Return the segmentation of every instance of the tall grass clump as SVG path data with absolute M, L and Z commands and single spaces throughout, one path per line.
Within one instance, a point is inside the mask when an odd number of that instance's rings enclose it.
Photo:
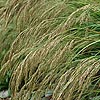
M 4 0 L 0 6 L 0 65 L 1 66 L 0 73 L 0 82 L 3 82 L 6 75 L 10 73 L 9 87 L 11 91 L 11 100 L 41 100 L 41 97 L 46 91 L 51 90 L 53 91 L 53 100 L 88 100 L 92 98 L 100 95 L 100 80 L 99 76 L 100 66 L 100 1 L 98 0 L 93 1 L 93 0 L 78 0 L 77 1 L 73 0 L 8 0 Z

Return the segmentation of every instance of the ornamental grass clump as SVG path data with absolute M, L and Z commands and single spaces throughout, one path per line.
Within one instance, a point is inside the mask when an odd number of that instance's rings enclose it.
M 74 0 L 33 0 L 9 0 L 4 2 L 0 8 L 0 28 L 1 26 L 0 33 L 0 46 L 1 44 L 0 53 L 1 57 L 0 58 L 0 63 L 1 67 L 0 72 L 0 82 L 2 82 L 7 73 L 10 72 L 9 87 L 11 91 L 11 100 L 41 100 L 41 97 L 46 91 L 51 90 L 53 91 L 53 97 L 52 95 L 53 100 L 88 100 L 94 97 L 99 96 L 100 92 L 100 86 L 99 77 L 100 73 L 98 73 L 100 70 L 100 1 L 98 0 L 94 1 L 90 0 L 85 0 L 84 2 L 81 0 L 76 1 Z

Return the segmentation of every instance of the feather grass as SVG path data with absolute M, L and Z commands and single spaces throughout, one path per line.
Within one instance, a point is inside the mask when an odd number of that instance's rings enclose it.
M 0 60 L 1 67 L 0 72 L 0 78 L 3 79 L 8 71 L 11 71 L 11 75 L 9 85 L 12 93 L 11 100 L 29 100 L 31 97 L 35 100 L 41 100 L 41 96 L 45 91 L 49 90 L 53 90 L 53 100 L 89 100 L 93 96 L 99 95 L 97 91 L 93 91 L 98 88 L 99 88 L 96 84 L 92 86 L 93 82 L 93 78 L 100 69 L 100 52 L 99 54 L 100 44 L 99 23 L 98 19 L 100 18 L 98 13 L 96 16 L 96 12 L 99 13 L 100 9 L 100 1 L 97 5 L 97 0 L 94 4 L 92 0 L 86 0 L 83 3 L 82 0 L 78 0 L 78 3 L 74 0 L 70 1 L 66 0 L 35 0 L 8 0 L 4 5 L 0 7 L 0 24 L 1 29 L 0 33 L 2 33 L 0 36 L 0 44 L 2 48 L 0 50 L 2 54 L 4 50 L 5 51 Z M 10 42 L 8 48 L 6 49 L 8 40 Z M 31 94 L 34 93 L 34 95 Z

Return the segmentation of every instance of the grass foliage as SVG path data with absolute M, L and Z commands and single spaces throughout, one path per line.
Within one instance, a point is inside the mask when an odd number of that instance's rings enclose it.
M 1 0 L 0 3 L 0 60 L 0 64 L 1 68 L 0 73 L 0 83 L 5 82 L 5 76 L 9 76 L 10 80 L 9 81 L 9 86 L 11 90 L 12 96 L 12 100 L 30 100 L 31 97 L 34 100 L 41 100 L 41 97 L 45 91 L 49 90 L 53 90 L 53 100 L 88 100 L 93 97 L 100 95 L 100 78 L 97 74 L 100 70 L 100 1 L 98 0 L 39 0 Z M 6 73 L 10 73 L 9 75 Z

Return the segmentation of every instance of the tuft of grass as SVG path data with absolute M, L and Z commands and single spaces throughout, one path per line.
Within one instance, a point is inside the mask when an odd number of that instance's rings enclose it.
M 81 0 L 50 0 L 6 0 L 8 1 L 3 1 L 2 6 L 0 5 L 0 46 L 1 46 L 0 51 L 0 73 L 1 83 L 7 81 L 8 85 L 4 85 L 11 89 L 11 96 L 12 100 L 29 100 L 30 98 L 34 98 L 34 100 L 41 100 L 41 96 L 48 90 L 53 90 L 53 100 L 88 100 L 95 97 L 100 95 L 99 82 L 99 77 L 100 73 L 96 74 L 100 71 L 100 28 L 99 20 L 100 18 L 99 14 L 100 10 L 100 1 L 98 0 L 92 1 L 94 0 L 84 0 L 84 2 Z M 10 76 L 7 74 L 10 70 Z M 8 75 L 10 80 L 8 81 Z

